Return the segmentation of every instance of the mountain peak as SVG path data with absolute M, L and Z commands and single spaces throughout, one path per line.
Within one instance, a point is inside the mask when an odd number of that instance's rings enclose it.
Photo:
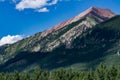
M 75 17 L 82 18 L 80 17 L 85 17 L 87 15 L 92 15 L 99 16 L 104 19 L 108 19 L 116 15 L 110 10 L 108 9 L 94 7 L 93 7 L 91 7 L 89 8 L 77 16 Z
M 100 9 L 103 10 L 103 8 L 100 8 L 93 6 L 89 8 L 85 11 L 90 10 L 88 11 L 100 10 Z
M 93 9 L 98 8 L 93 6 L 88 9 Z
M 85 11 L 90 10 L 100 10 L 104 11 L 102 10 L 107 11 L 108 10 L 112 12 L 113 13 L 112 11 L 106 8 L 101 8 L 93 6 L 91 7 L 90 7 Z
M 52 32 L 53 31 L 59 30 L 60 29 L 67 25 L 77 21 L 86 17 L 89 16 L 97 18 L 99 22 L 102 22 L 108 19 L 114 17 L 112 16 L 116 16 L 115 15 L 111 10 L 102 8 L 98 8 L 93 6 L 94 7 L 91 7 L 84 11 L 78 15 L 74 17 L 59 24 L 55 26 L 50 29 L 45 31 L 45 32 L 42 33 L 43 36 L 46 36 L 47 34 Z

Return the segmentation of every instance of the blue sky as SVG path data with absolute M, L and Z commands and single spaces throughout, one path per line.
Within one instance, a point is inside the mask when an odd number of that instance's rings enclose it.
M 92 6 L 94 6 L 102 8 L 106 8 L 111 9 L 114 13 L 119 14 L 120 14 L 120 0 L 39 0 L 41 3 L 40 4 L 34 3 L 34 5 L 29 1 L 31 0 L 26 0 L 27 2 L 27 6 L 24 4 L 25 0 L 0 0 L 0 38 L 1 38 L 8 35 L 33 35 L 35 33 L 43 31 L 61 22 L 73 17 L 77 15 L 88 8 Z M 44 2 L 44 1 L 48 1 L 49 2 Z M 43 1 L 43 4 L 42 2 Z

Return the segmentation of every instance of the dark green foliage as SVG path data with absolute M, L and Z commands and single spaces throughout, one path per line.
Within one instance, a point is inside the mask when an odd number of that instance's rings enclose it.
M 96 70 L 96 74 L 95 75 L 97 80 L 105 80 L 107 71 L 106 66 L 102 64 L 100 64 L 98 68 Z
M 0 73 L 0 80 L 120 80 L 119 75 L 120 75 L 120 71 L 119 67 L 111 66 L 113 67 L 107 67 L 103 64 L 101 64 L 96 68 L 98 69 L 94 70 L 91 69 L 87 71 L 75 71 L 71 69 L 67 69 L 67 70 L 62 68 L 60 69 L 54 70 L 50 72 L 46 71 L 41 71 L 40 68 L 36 68 L 33 72 L 29 73 L 31 72 L 27 72 L 19 73 L 16 71 L 13 73 Z

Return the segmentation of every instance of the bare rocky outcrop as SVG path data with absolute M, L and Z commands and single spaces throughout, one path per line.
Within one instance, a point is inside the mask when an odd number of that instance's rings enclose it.
M 55 26 L 50 29 L 47 30 L 42 33 L 42 36 L 45 36 L 53 31 L 59 30 L 60 29 L 64 27 L 69 24 L 71 24 L 71 23 L 81 19 L 87 16 L 94 16 L 99 20 L 97 21 L 102 22 L 116 15 L 112 12 L 112 11 L 108 9 L 104 9 L 95 7 L 90 7 L 90 8 L 86 10 L 78 15 L 74 17 L 59 24 Z

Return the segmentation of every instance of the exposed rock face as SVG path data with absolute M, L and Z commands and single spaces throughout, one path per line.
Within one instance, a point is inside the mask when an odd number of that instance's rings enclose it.
M 116 15 L 111 11 L 112 10 L 99 8 L 94 7 L 90 7 L 90 8 L 76 16 L 75 17 L 61 23 L 48 30 L 47 30 L 41 34 L 44 36 L 48 35 L 47 34 L 52 32 L 53 31 L 59 30 L 60 29 L 69 24 L 71 24 L 71 23 L 81 19 L 87 16 L 92 16 L 96 17 L 99 21 L 100 22 L 102 22 Z
M 60 37 L 49 44 L 48 44 L 47 48 L 46 46 L 47 51 L 51 51 L 52 50 L 56 47 L 57 47 L 61 44 L 66 44 L 66 48 L 69 48 L 70 48 L 71 42 L 77 37 L 87 30 L 88 28 L 92 28 L 93 26 L 97 24 L 97 22 L 93 20 L 89 17 L 86 18 L 86 19 L 82 21 L 77 25 L 75 26 L 71 29 L 67 31 L 65 31 L 67 32 L 60 36 Z M 69 44 L 69 47 L 68 46 Z
M 66 31 L 66 33 L 62 35 L 62 36 L 57 39 L 56 39 L 52 42 L 47 45 L 45 50 L 49 51 L 53 49 L 63 43 L 66 43 L 66 45 L 70 45 L 68 44 L 72 42 L 71 41 L 75 39 L 75 38 L 81 34 L 83 34 L 81 33 L 87 30 L 85 29 L 91 28 L 98 23 L 100 23 L 116 15 L 108 9 L 97 8 L 95 7 L 90 7 L 90 8 L 78 15 L 73 18 L 70 19 L 57 25 L 50 29 L 42 33 L 41 36 L 45 36 L 50 33 L 54 32 L 60 29 L 65 27 L 70 24 L 83 19 L 86 18 L 86 19 L 82 21 L 71 29 L 72 30 Z
M 82 13 L 75 17 L 73 21 L 76 21 L 84 17 L 89 15 L 93 15 L 99 17 L 101 21 L 101 22 L 110 18 L 116 15 L 108 9 L 97 8 L 95 7 L 90 7 L 90 8 Z

